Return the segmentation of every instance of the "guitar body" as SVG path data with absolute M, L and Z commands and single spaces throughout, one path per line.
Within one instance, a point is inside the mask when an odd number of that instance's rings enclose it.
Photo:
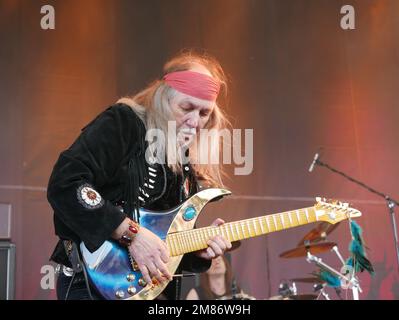
M 112 300 L 116 299 L 121 300 L 150 300 L 155 298 L 164 290 L 168 283 L 166 280 L 163 284 L 156 283 L 154 284 L 146 284 L 140 271 L 132 260 L 126 248 L 121 246 L 118 242 L 112 240 L 105 241 L 99 249 L 92 253 L 88 251 L 83 242 L 80 245 L 82 256 L 90 281 L 96 289 L 105 299 Z M 199 192 L 177 207 L 168 211 L 156 212 L 140 209 L 140 225 L 150 230 L 160 238 L 166 240 L 167 235 L 174 233 L 193 229 L 198 217 L 200 213 L 207 203 L 220 197 L 230 194 L 229 190 L 212 188 L 204 190 Z M 167 265 L 169 272 L 174 275 L 179 265 L 183 255 L 171 256 Z

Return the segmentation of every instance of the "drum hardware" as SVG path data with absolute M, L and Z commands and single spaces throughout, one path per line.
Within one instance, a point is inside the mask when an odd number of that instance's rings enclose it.
M 298 295 L 293 295 L 285 296 L 279 295 L 270 297 L 268 300 L 316 300 L 318 296 L 314 294 L 300 294 Z
M 325 243 L 314 244 L 302 245 L 297 247 L 297 248 L 289 250 L 280 254 L 280 257 L 285 258 L 289 258 L 304 257 L 306 256 L 308 252 L 313 254 L 317 253 L 321 253 L 329 251 L 335 246 L 336 246 L 336 243 L 330 242 L 323 242 Z
M 289 296 L 289 299 L 292 300 L 315 300 L 317 299 L 317 295 L 311 294 L 300 294 L 298 295 L 293 295 Z
M 297 289 L 295 283 L 296 282 L 292 282 L 292 286 L 289 286 L 288 282 L 283 282 L 281 283 L 280 283 L 278 291 L 279 295 L 283 297 L 289 297 L 287 296 L 297 295 Z
M 347 266 L 343 266 L 340 273 L 336 270 L 323 262 L 322 259 L 315 256 L 308 252 L 306 260 L 310 263 L 314 263 L 320 268 L 332 274 L 337 276 L 341 281 L 341 286 L 346 289 L 352 289 L 353 295 L 354 300 L 359 300 L 359 296 L 358 293 L 362 291 L 360 287 L 359 282 L 354 273 L 351 267 Z M 347 276 L 349 273 L 350 277 Z
M 345 262 L 342 256 L 339 251 L 337 246 L 334 246 L 332 249 L 332 251 L 334 251 L 338 257 L 341 262 L 344 267 L 346 263 Z
M 325 283 L 326 282 L 320 279 L 321 278 L 314 277 L 311 277 L 307 278 L 294 278 L 290 280 L 294 282 L 310 283 L 321 284 Z
M 326 222 L 321 222 L 321 223 L 317 225 L 317 227 L 313 229 L 309 232 L 298 242 L 298 246 L 304 245 L 307 240 L 310 243 L 320 242 L 321 241 L 325 241 L 328 235 L 337 228 L 340 224 L 340 222 L 335 224 L 330 224 Z
M 256 300 L 256 298 L 247 294 L 242 291 L 239 293 L 234 294 L 236 295 L 231 295 L 223 296 L 217 299 L 218 300 Z
M 319 299 L 320 295 L 323 295 L 326 300 L 331 300 L 327 292 L 325 292 L 325 288 L 327 284 L 325 283 L 321 283 L 323 284 L 315 284 L 313 287 L 315 293 L 319 292 L 318 297 Z

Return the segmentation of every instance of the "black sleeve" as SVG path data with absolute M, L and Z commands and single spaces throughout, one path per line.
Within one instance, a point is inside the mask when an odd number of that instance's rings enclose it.
M 199 273 L 207 271 L 210 267 L 212 262 L 212 260 L 208 260 L 203 258 L 198 257 L 194 252 L 191 253 L 185 254 L 179 266 L 182 270 L 190 272 Z
M 127 106 L 116 105 L 107 109 L 88 125 L 83 130 L 80 135 L 70 148 L 61 153 L 55 165 L 49 181 L 47 197 L 57 217 L 81 239 L 90 251 L 96 251 L 105 240 L 109 239 L 112 233 L 120 224 L 126 216 L 107 200 L 102 198 L 97 190 L 106 184 L 116 171 L 125 157 L 129 154 L 132 147 L 133 141 L 137 140 L 137 115 Z

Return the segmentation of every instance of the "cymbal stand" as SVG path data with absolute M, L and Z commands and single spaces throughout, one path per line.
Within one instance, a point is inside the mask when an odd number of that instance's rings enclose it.
M 322 295 L 323 295 L 326 300 L 332 300 L 329 297 L 328 293 L 326 291 L 325 293 L 325 288 L 326 284 L 324 283 L 322 284 L 315 284 L 313 287 L 315 292 L 319 291 L 319 293 L 317 299 L 317 301 L 321 294 Z
M 351 273 L 351 277 L 349 278 L 345 275 L 339 272 L 333 268 L 323 262 L 322 259 L 317 257 L 313 255 L 309 252 L 307 252 L 307 256 L 306 260 L 310 263 L 313 262 L 319 267 L 335 275 L 341 279 L 341 284 L 344 283 L 348 284 L 346 289 L 351 288 L 353 293 L 353 296 L 354 300 L 359 300 L 359 290 L 361 293 L 361 289 L 358 280 L 355 276 L 354 272 Z
M 330 250 L 333 251 L 334 251 L 342 263 L 342 264 L 344 267 L 346 263 L 345 262 L 342 256 L 339 251 L 337 246 L 335 246 Z

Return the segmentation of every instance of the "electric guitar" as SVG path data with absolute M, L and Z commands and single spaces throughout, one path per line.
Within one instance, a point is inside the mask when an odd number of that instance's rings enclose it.
M 324 199 L 316 198 L 317 202 L 314 206 L 290 211 L 225 223 L 220 226 L 210 226 L 202 228 L 194 229 L 194 225 L 200 213 L 206 204 L 231 193 L 229 190 L 212 188 L 201 191 L 197 193 L 176 208 L 162 212 L 156 212 L 140 209 L 140 225 L 150 230 L 165 241 L 170 254 L 170 259 L 167 265 L 168 269 L 173 276 L 184 254 L 206 248 L 208 238 L 217 235 L 222 235 L 232 242 L 315 222 L 324 221 L 334 224 L 345 219 L 361 216 L 361 212 L 351 207 L 346 203 L 341 203 L 336 201 L 328 202 Z M 106 299 L 116 300 L 150 300 L 156 298 L 164 289 L 168 283 L 168 280 L 161 284 L 155 280 L 149 284 L 145 282 L 139 269 L 126 248 L 121 246 L 118 242 L 111 240 L 105 242 L 99 249 L 91 254 L 82 242 L 80 246 L 83 260 L 90 281 L 101 295 Z

